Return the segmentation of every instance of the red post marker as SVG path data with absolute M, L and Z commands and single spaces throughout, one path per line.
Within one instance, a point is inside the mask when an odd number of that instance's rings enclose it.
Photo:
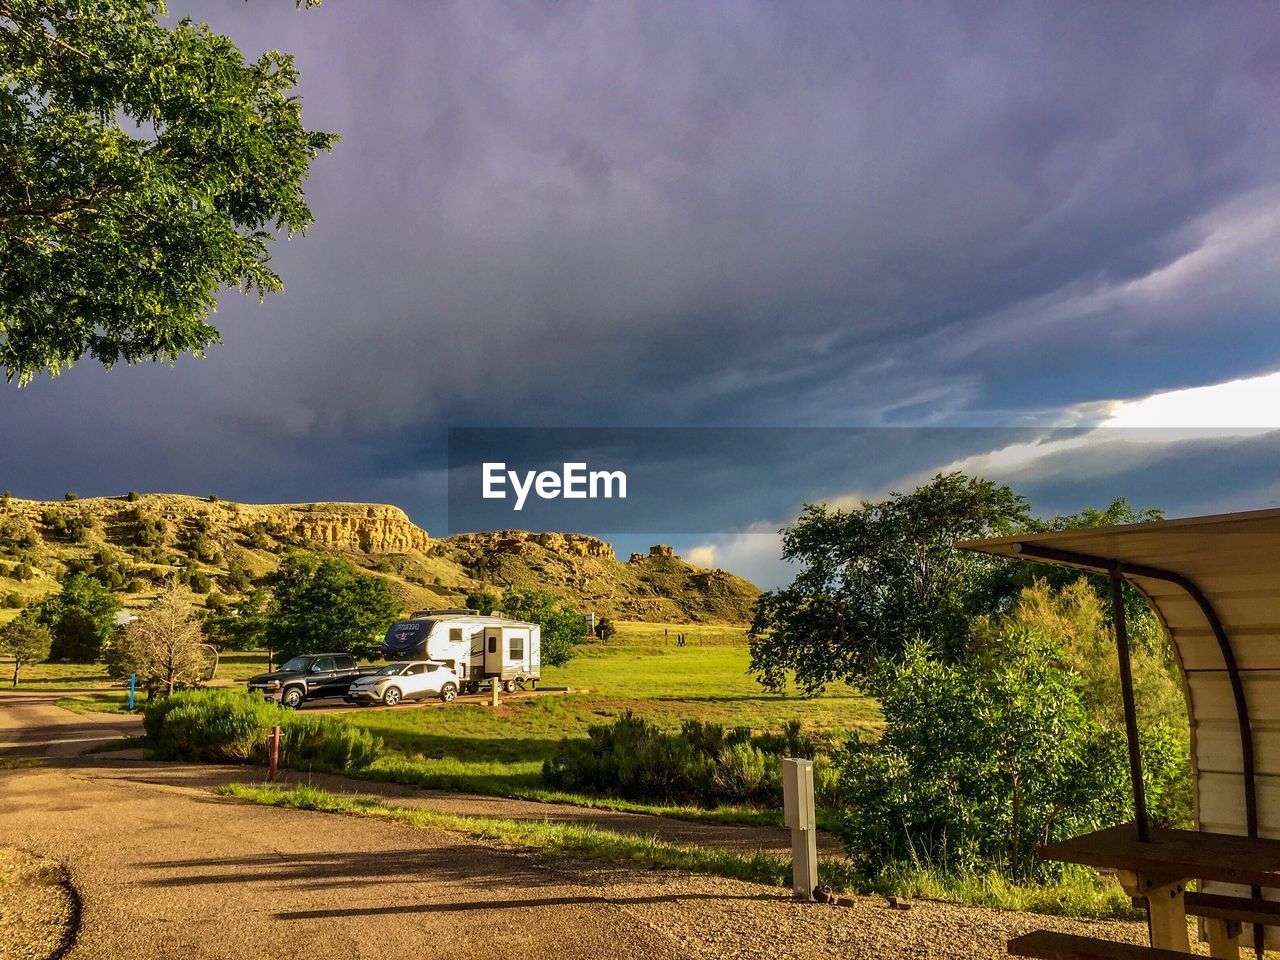
M 275 782 L 278 776 L 279 762 L 279 752 L 281 735 L 282 731 L 280 726 L 276 724 L 273 728 L 269 741 L 269 782 Z

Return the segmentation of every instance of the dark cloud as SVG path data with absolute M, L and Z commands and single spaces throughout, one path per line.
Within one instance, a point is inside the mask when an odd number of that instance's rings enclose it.
M 229 294 L 216 315 L 225 340 L 206 360 L 102 374 L 87 367 L 6 396 L 0 465 L 14 491 L 37 495 L 155 486 L 255 499 L 396 499 L 430 528 L 442 501 L 443 429 L 450 425 L 757 425 L 942 422 L 978 417 L 1005 424 L 1047 408 L 1223 379 L 1280 366 L 1275 275 L 1280 138 L 1280 9 L 1271 4 L 504 3 L 335 2 L 301 13 L 283 3 L 193 0 L 173 6 L 232 34 L 248 53 L 273 46 L 298 54 L 308 123 L 343 133 L 343 144 L 317 162 L 308 193 L 318 220 L 309 236 L 277 245 L 275 260 L 289 290 L 261 305 Z

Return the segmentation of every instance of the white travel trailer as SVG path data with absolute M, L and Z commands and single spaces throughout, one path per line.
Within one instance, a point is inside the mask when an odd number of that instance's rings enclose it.
M 540 677 L 540 626 L 495 615 L 487 616 L 468 609 L 416 611 L 409 619 L 394 623 L 389 629 L 381 646 L 382 656 L 388 660 L 426 659 L 449 664 L 458 673 L 466 691 L 473 692 L 490 679 L 500 684 L 507 692 L 529 685 L 535 687 Z

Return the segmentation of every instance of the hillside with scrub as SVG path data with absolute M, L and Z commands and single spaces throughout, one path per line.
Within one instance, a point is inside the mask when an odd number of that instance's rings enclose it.
M 10 619 L 18 609 L 56 591 L 69 572 L 89 573 L 120 595 L 125 607 L 145 607 L 160 584 L 176 576 L 203 602 L 217 605 L 267 582 L 279 567 L 282 555 L 294 548 L 341 557 L 362 572 L 383 577 L 404 610 L 460 606 L 477 590 L 537 589 L 548 592 L 575 609 L 609 618 L 658 622 L 746 623 L 759 588 L 727 571 L 701 569 L 662 549 L 620 562 L 607 542 L 582 534 L 503 531 L 434 538 L 395 506 L 357 503 L 325 503 L 258 505 L 180 495 L 131 493 L 125 496 L 39 501 L 4 496 L 0 503 L 0 621 Z

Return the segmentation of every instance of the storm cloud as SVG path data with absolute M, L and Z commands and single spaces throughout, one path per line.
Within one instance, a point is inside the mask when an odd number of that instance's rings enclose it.
M 338 2 L 300 13 L 286 3 L 190 0 L 172 6 L 233 35 L 248 55 L 273 46 L 298 55 L 307 124 L 340 132 L 344 141 L 316 162 L 308 191 L 317 226 L 273 252 L 288 291 L 262 304 L 228 293 L 215 317 L 224 341 L 205 359 L 101 373 L 85 363 L 60 379 L 5 392 L 0 465 L 13 492 L 36 497 L 160 488 L 260 500 L 362 499 L 398 501 L 430 529 L 443 503 L 444 431 L 448 426 L 749 426 L 1039 423 L 1065 408 L 1280 369 L 1280 95 L 1280 6 L 1260 3 L 499 3 Z

